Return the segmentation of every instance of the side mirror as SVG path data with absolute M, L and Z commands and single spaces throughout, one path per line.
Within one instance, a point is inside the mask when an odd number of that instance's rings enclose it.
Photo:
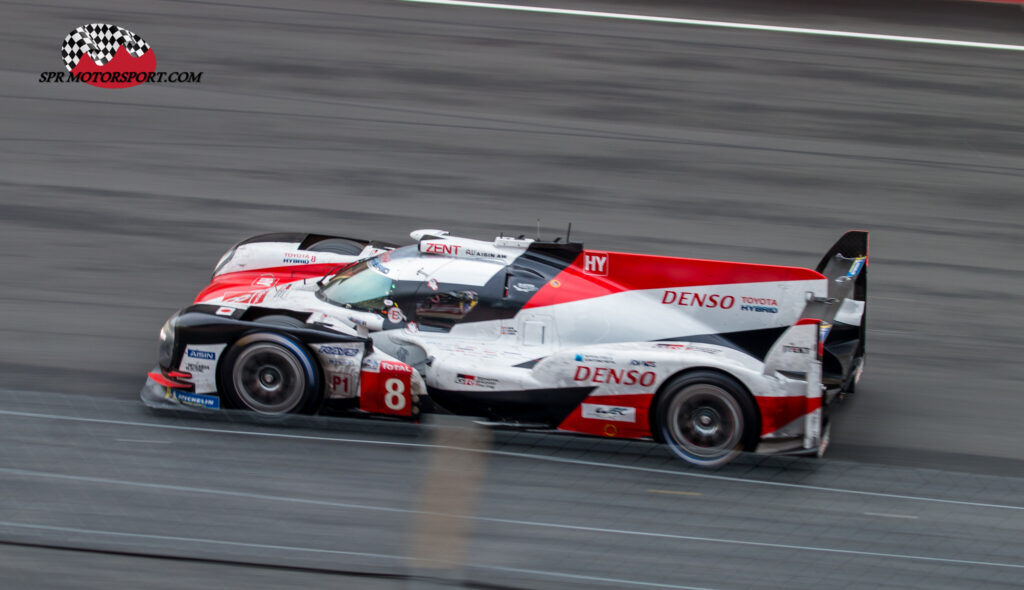
M 352 325 L 359 335 L 366 336 L 369 332 L 373 332 L 382 330 L 384 326 L 384 317 L 375 313 L 349 309 L 344 316 L 345 320 Z

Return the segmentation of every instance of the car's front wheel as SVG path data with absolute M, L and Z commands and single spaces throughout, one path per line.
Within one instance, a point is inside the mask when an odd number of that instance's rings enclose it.
M 315 409 L 319 393 L 317 369 L 305 348 L 288 338 L 274 333 L 260 333 L 243 337 L 228 352 L 221 367 L 221 383 L 226 397 L 232 406 L 253 411 L 265 416 L 275 416 Z
M 690 463 L 702 467 L 718 467 L 731 461 L 744 451 L 753 447 L 757 434 L 757 413 L 752 399 L 735 379 L 723 374 L 709 371 L 698 371 L 680 376 L 666 384 L 664 394 L 660 397 L 655 415 L 658 433 L 675 454 Z

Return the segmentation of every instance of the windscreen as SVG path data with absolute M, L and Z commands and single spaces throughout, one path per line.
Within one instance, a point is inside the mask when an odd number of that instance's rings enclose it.
M 328 282 L 321 290 L 321 297 L 332 303 L 366 311 L 384 311 L 387 307 L 385 301 L 390 295 L 395 286 L 394 282 L 387 276 L 378 272 L 372 268 L 376 260 L 372 259 L 356 264 L 342 271 Z

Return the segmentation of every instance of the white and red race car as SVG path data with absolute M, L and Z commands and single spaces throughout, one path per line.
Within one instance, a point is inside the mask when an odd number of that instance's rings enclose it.
M 489 424 L 665 442 L 678 456 L 695 465 L 720 466 L 743 452 L 820 454 L 827 443 L 829 404 L 841 393 L 852 392 L 863 368 L 867 275 L 868 233 L 848 231 L 813 269 L 587 250 L 580 244 L 502 237 L 487 241 L 455 237 L 441 230 L 419 230 L 411 233 L 415 244 L 401 246 L 321 235 L 269 234 L 243 241 L 226 253 L 194 304 L 174 314 L 161 329 L 159 363 L 142 390 L 143 401 L 154 406 L 245 409 L 267 415 L 316 411 L 325 404 L 354 414 L 418 419 L 422 412 L 439 411 L 484 418 Z

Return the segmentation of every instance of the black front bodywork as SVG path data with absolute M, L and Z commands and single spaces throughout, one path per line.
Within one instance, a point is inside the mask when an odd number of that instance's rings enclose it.
M 296 327 L 260 322 L 261 318 L 270 315 L 285 315 L 304 321 L 309 314 L 298 314 L 289 311 L 258 308 L 243 310 L 236 309 L 229 315 L 218 315 L 219 306 L 202 304 L 185 307 L 174 320 L 175 339 L 170 357 L 170 366 L 160 366 L 164 371 L 172 370 L 180 364 L 185 347 L 189 345 L 216 344 L 232 344 L 245 335 L 256 332 L 271 332 L 286 335 L 298 342 L 307 345 L 311 343 L 361 343 L 367 353 L 373 349 L 372 339 L 349 335 L 315 324 L 307 324 L 302 327 Z

